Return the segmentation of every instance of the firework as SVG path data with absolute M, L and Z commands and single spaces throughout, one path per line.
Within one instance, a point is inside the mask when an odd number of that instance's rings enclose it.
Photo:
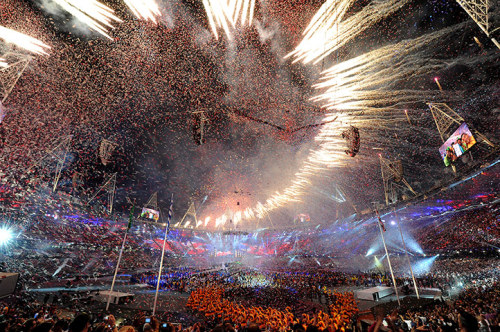
M 239 211 L 235 213 L 233 219 L 234 225 L 236 228 L 236 226 L 242 219 L 242 213 L 243 212 Z
M 422 51 L 427 44 L 437 41 L 459 27 L 455 26 L 430 34 L 393 44 L 374 50 L 352 59 L 337 64 L 324 71 L 320 83 L 313 86 L 324 92 L 312 98 L 313 101 L 324 102 L 323 107 L 332 110 L 368 110 L 382 104 L 396 104 L 422 100 L 422 94 L 429 95 L 428 91 L 409 91 L 398 89 L 398 83 L 409 77 L 432 73 L 447 65 L 443 61 L 430 58 Z
M 325 45 L 331 37 L 337 35 L 340 21 L 351 4 L 354 0 L 343 0 L 339 1 L 329 0 L 324 3 L 313 17 L 303 33 L 303 39 L 293 52 L 289 53 L 286 57 L 295 56 L 297 61 L 303 58 L 305 63 L 309 62 L 311 58 L 316 57 L 323 52 L 325 52 Z
M 389 16 L 398 10 L 410 0 L 373 1 L 359 12 L 342 21 L 342 18 L 353 1 L 351 0 L 343 0 L 341 1 L 327 1 L 317 12 L 304 32 L 304 37 L 300 43 L 293 52 L 289 53 L 286 57 L 294 56 L 294 62 L 301 61 L 304 63 L 317 63 L 350 41 L 362 32 L 377 22 Z
M 223 29 L 229 39 L 232 39 L 232 34 L 231 29 L 234 29 L 238 25 L 244 26 L 252 24 L 255 5 L 255 0 L 203 0 L 203 4 L 205 8 L 212 31 L 217 40 L 219 36 L 217 30 L 221 28 Z
M 434 80 L 436 83 L 440 91 L 443 91 L 442 87 L 439 81 L 439 78 L 437 77 L 435 77 Z
M 161 15 L 161 13 L 158 6 L 154 0 L 124 0 L 125 4 L 127 5 L 137 18 L 146 20 L 150 20 L 155 23 L 157 23 L 156 18 Z
M 112 23 L 113 21 L 122 22 L 119 18 L 114 15 L 114 10 L 95 0 L 52 0 L 57 4 L 81 22 L 87 25 L 91 29 L 101 34 L 110 39 L 113 39 L 108 35 L 106 27 L 113 28 Z
M 0 67 L 4 68 L 8 67 L 8 64 L 5 59 L 1 58 L 0 59 Z
M 416 38 L 382 47 L 335 65 L 324 71 L 320 82 L 314 86 L 321 93 L 310 99 L 323 104 L 323 108 L 330 110 L 321 121 L 325 123 L 315 138 L 318 147 L 312 150 L 288 187 L 272 195 L 263 203 L 259 202 L 252 208 L 248 208 L 242 213 L 247 221 L 256 218 L 263 219 L 270 212 L 292 202 L 300 202 L 302 196 L 309 191 L 314 178 L 334 168 L 342 167 L 352 163 L 353 158 L 347 157 L 345 151 L 346 142 L 340 135 L 352 125 L 367 131 L 376 128 L 393 130 L 395 123 L 408 120 L 404 111 L 397 106 L 410 103 L 421 102 L 437 96 L 440 92 L 432 91 L 411 90 L 400 88 L 402 82 L 409 77 L 427 75 L 448 66 L 445 61 L 433 59 L 426 53 L 426 46 L 442 43 L 445 37 L 463 28 L 463 23 Z M 220 221 L 215 227 L 223 225 Z
M 36 39 L 16 31 L 0 26 L 0 39 L 4 40 L 4 42 L 9 43 L 16 45 L 16 46 L 37 54 L 43 54 L 47 55 L 46 49 L 49 49 L 50 47 L 42 42 Z M 5 61 L 2 62 L 5 63 Z

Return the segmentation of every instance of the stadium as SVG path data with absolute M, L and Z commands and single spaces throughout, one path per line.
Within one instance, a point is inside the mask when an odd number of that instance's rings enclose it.
M 500 153 L 500 5 L 493 0 L 4 0 L 0 4 L 0 332 L 251 332 L 500 331 L 500 273 Z

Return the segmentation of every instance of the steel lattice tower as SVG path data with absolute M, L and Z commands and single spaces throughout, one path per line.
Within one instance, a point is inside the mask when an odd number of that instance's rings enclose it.
M 500 44 L 495 38 L 491 37 L 491 32 L 490 28 L 488 11 L 489 7 L 489 0 L 456 0 L 459 4 L 476 23 L 480 28 L 492 41 L 500 50 Z
M 2 59 L 2 66 L 0 66 L 0 100 L 3 104 L 7 98 L 23 73 L 31 60 L 31 57 L 23 54 L 9 52 L 0 56 Z

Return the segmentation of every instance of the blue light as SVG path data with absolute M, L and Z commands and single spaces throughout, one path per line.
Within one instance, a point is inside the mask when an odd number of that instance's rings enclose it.
M 3 227 L 4 228 L 0 228 L 0 246 L 3 246 L 9 244 L 9 243 L 13 238 L 14 237 L 13 233 L 9 228 Z
M 433 264 L 439 255 L 435 255 L 435 256 L 427 258 L 422 259 L 418 261 L 413 264 L 413 272 L 417 275 L 424 275 L 430 272 Z

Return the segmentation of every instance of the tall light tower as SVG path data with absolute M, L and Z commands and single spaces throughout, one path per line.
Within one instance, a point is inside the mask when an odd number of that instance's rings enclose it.
M 460 125 L 465 122 L 464 118 L 462 117 L 449 106 L 445 103 L 428 103 L 430 110 L 441 138 L 444 144 L 450 133 L 450 127 L 454 124 Z M 472 130 L 475 134 L 482 139 L 482 142 L 492 147 L 495 147 L 495 144 L 491 142 L 488 138 L 473 128 Z
M 67 156 L 70 151 L 71 143 L 73 135 L 66 135 L 58 138 L 50 144 L 54 147 L 46 150 L 44 154 L 41 158 L 37 160 L 29 170 L 36 168 L 45 168 L 49 167 L 53 161 L 57 162 L 55 172 L 52 191 L 55 192 L 56 189 L 61 176 L 62 172 Z
M 416 196 L 417 194 L 403 176 L 403 170 L 402 165 L 400 159 L 392 162 L 386 159 L 379 155 L 381 168 L 381 173 L 383 181 L 384 186 L 384 190 L 386 205 L 389 205 L 391 201 L 397 200 L 397 193 L 402 190 L 406 190 L 406 189 Z M 400 183 L 404 185 L 398 184 Z
M 0 100 L 3 104 L 7 98 L 16 84 L 19 79 L 22 75 L 31 60 L 31 57 L 23 54 L 17 53 L 8 52 L 0 56 Z
M 191 202 L 186 212 L 182 218 L 175 226 L 178 227 L 185 227 L 189 225 L 191 221 L 189 219 L 184 225 L 184 222 L 188 216 L 190 216 L 194 219 L 194 223 L 193 228 L 196 227 L 197 227 L 198 223 L 196 210 L 194 202 Z
M 114 196 L 115 198 L 116 188 L 116 173 L 115 173 L 111 175 L 110 175 L 106 182 L 104 183 L 90 199 L 87 203 L 87 205 L 88 205 L 97 198 L 97 195 L 101 192 L 106 192 L 107 196 L 107 210 L 109 214 L 111 214 L 113 210 Z
M 491 27 L 489 23 L 489 17 L 488 13 L 489 5 L 489 0 L 456 0 L 460 5 L 467 13 L 476 23 L 480 28 L 492 41 L 500 50 L 500 43 L 490 35 L 495 30 L 491 30 Z

